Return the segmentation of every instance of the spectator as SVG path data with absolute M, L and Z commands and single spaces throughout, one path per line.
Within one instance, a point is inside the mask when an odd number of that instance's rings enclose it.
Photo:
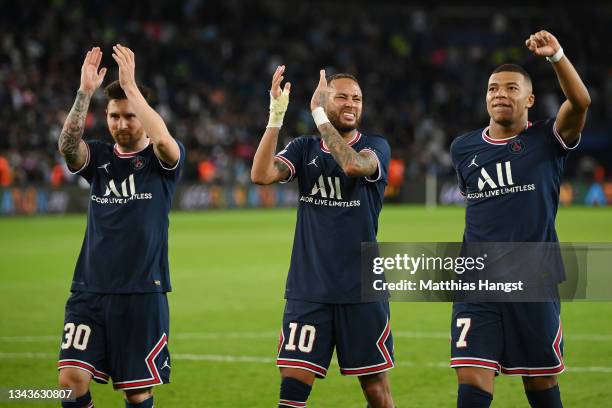
M 403 151 L 407 177 L 421 177 L 425 172 L 451 175 L 447 149 L 452 139 L 467 129 L 486 125 L 487 117 L 478 84 L 499 62 L 523 63 L 538 86 L 533 118 L 546 118 L 558 105 L 558 91 L 548 67 L 528 56 L 523 47 L 517 47 L 535 27 L 547 27 L 563 41 L 591 91 L 593 102 L 588 123 L 589 140 L 598 132 L 605 143 L 592 148 L 590 154 L 612 171 L 612 144 L 606 132 L 612 119 L 612 110 L 606 102 L 612 90 L 612 51 L 600 45 L 609 32 L 609 5 L 538 12 L 537 8 L 508 7 L 502 14 L 492 6 L 487 12 L 473 13 L 473 8 L 440 5 L 419 9 L 399 3 L 363 2 L 348 8 L 341 2 L 317 2 L 316 13 L 308 2 L 288 3 L 281 0 L 212 2 L 190 1 L 180 4 L 170 1 L 137 2 L 113 7 L 114 1 L 94 2 L 42 0 L 5 3 L 0 18 L 0 149 L 13 152 L 7 159 L 13 169 L 12 184 L 47 183 L 59 180 L 52 170 L 60 126 L 74 97 L 74 70 L 88 48 L 95 44 L 106 50 L 102 64 L 112 68 L 107 80 L 116 79 L 110 52 L 111 45 L 121 41 L 137 51 L 142 82 L 156 90 L 157 107 L 173 132 L 190 150 L 205 152 L 215 169 L 215 175 L 203 177 L 199 169 L 202 154 L 188 154 L 186 178 L 203 182 L 246 183 L 254 149 L 265 126 L 268 78 L 277 63 L 287 64 L 287 79 L 294 83 L 283 139 L 315 131 L 307 105 L 319 69 L 325 67 L 330 72 L 347 71 L 357 75 L 367 93 L 363 131 L 377 132 L 388 138 L 392 148 Z M 105 124 L 92 113 L 105 107 L 99 92 L 92 102 L 85 138 L 103 136 Z M 573 175 L 581 152 L 588 148 L 587 142 L 568 160 L 569 174 Z

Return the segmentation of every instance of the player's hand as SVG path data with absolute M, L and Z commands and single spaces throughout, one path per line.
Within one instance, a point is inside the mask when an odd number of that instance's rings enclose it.
M 286 82 L 283 89 L 281 88 L 281 84 L 284 78 L 283 74 L 285 70 L 285 65 L 279 65 L 273 75 L 272 80 L 270 91 L 271 95 L 274 99 L 278 99 L 285 90 L 287 94 L 290 92 L 291 85 L 290 82 Z
M 533 34 L 526 40 L 525 44 L 529 50 L 537 56 L 550 57 L 554 55 L 561 47 L 558 40 L 550 33 L 544 30 L 538 32 Z
M 283 74 L 285 69 L 284 65 L 278 66 L 273 75 L 270 92 L 269 119 L 267 126 L 269 128 L 279 128 L 282 126 L 284 117 L 288 106 L 290 89 L 291 85 L 289 82 L 285 83 L 284 88 L 281 90 L 281 83 L 284 78 Z
M 329 93 L 328 88 L 326 77 L 325 70 L 320 70 L 320 77 L 318 85 L 311 99 L 311 111 L 313 111 L 319 107 L 325 108 L 327 103 Z
M 112 55 L 119 67 L 119 81 L 120 85 L 124 91 L 133 88 L 137 88 L 135 77 L 135 55 L 130 49 L 119 44 L 112 47 L 114 52 Z
M 107 70 L 105 67 L 98 70 L 102 57 L 102 53 L 99 47 L 93 47 L 89 52 L 88 50 L 81 69 L 81 77 L 79 90 L 89 94 L 93 94 L 103 81 Z

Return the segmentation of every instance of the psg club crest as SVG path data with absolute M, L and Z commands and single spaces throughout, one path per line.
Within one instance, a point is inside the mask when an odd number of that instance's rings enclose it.
M 507 146 L 510 152 L 514 154 L 522 154 L 525 148 L 524 143 L 518 138 L 511 141 L 507 144 Z
M 144 157 L 140 156 L 135 156 L 131 161 L 132 168 L 137 171 L 142 169 L 145 165 L 146 164 L 146 160 Z

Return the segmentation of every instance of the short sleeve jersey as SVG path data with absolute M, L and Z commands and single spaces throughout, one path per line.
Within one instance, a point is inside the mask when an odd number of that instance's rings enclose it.
M 173 195 L 185 160 L 185 148 L 179 141 L 180 157 L 175 166 L 169 166 L 158 159 L 151 144 L 141 151 L 132 153 L 122 153 L 113 145 L 95 140 L 86 142 L 88 149 L 88 158 L 83 167 L 76 172 L 90 183 L 89 207 L 86 232 L 74 274 L 71 291 L 124 294 L 131 293 L 166 292 L 171 290 L 168 257 L 168 242 L 169 212 L 171 208 Z
M 451 154 L 460 189 L 467 200 L 464 242 L 490 242 L 494 243 L 519 242 L 558 242 L 555 224 L 562 176 L 569 151 L 578 145 L 579 139 L 572 147 L 566 144 L 556 130 L 554 120 L 550 119 L 527 124 L 527 128 L 517 135 L 503 140 L 490 138 L 488 127 L 471 132 L 456 138 L 451 145 Z M 556 250 L 553 257 L 547 261 L 551 266 L 560 282 L 565 278 L 559 254 Z
M 348 144 L 358 152 L 364 151 L 372 155 L 378 164 L 376 172 L 369 177 L 352 178 L 347 176 L 336 162 L 320 137 L 306 136 L 296 138 L 275 156 L 290 168 L 290 174 L 286 182 L 297 179 L 299 191 L 299 197 L 296 228 L 289 272 L 286 285 L 285 298 L 325 303 L 360 303 L 361 293 L 361 275 L 360 266 L 361 242 L 375 242 L 378 229 L 378 219 L 382 206 L 390 156 L 390 146 L 382 136 L 366 135 L 358 132 Z
M 569 151 L 578 145 L 567 146 L 555 129 L 553 119 L 529 124 L 526 129 L 516 136 L 502 140 L 492 139 L 489 135 L 489 128 L 480 129 L 456 138 L 451 145 L 452 162 L 457 174 L 460 189 L 467 199 L 466 220 L 464 239 L 468 242 L 556 242 L 555 219 L 559 201 L 559 194 L 562 176 Z

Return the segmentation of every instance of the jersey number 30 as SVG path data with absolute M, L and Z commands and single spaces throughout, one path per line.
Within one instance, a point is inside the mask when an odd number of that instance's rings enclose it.
M 73 323 L 66 323 L 64 327 L 65 335 L 65 341 L 61 345 L 61 349 L 67 349 L 71 347 L 71 346 L 78 350 L 86 350 L 89 339 L 91 332 L 90 327 L 84 324 L 81 324 L 77 326 Z

